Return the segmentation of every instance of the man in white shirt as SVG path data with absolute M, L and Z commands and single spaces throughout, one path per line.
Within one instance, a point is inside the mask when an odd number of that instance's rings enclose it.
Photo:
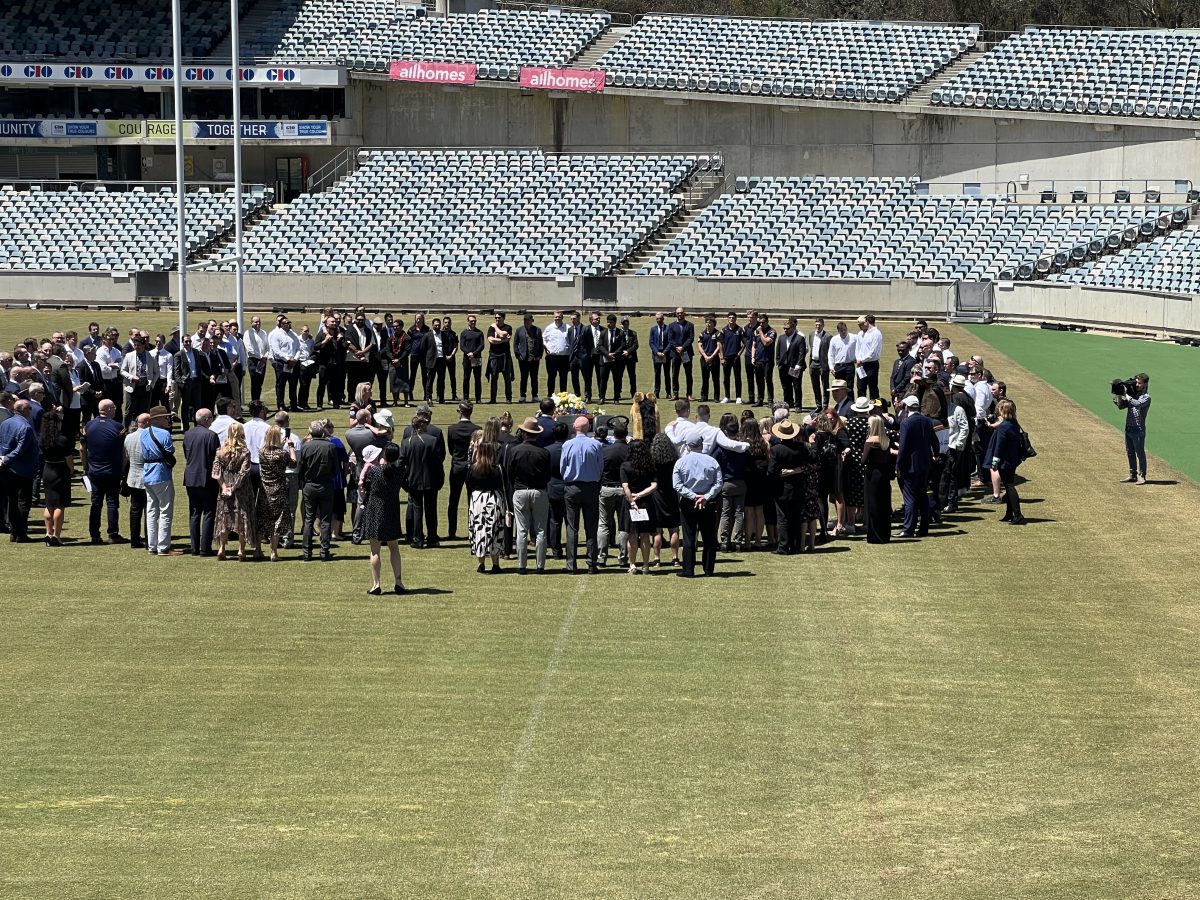
M 857 320 L 859 331 L 856 342 L 856 374 L 859 378 L 857 396 L 868 396 L 873 400 L 879 399 L 879 372 L 883 341 L 882 332 L 875 325 L 875 317 L 868 313 Z
M 845 322 L 838 322 L 836 326 L 836 333 L 830 338 L 829 353 L 828 359 L 834 378 L 845 381 L 852 395 L 855 376 L 856 344 L 856 338 L 848 333 L 848 328 Z
M 262 327 L 261 318 L 253 315 L 250 329 L 246 330 L 242 336 L 246 359 L 246 366 L 250 376 L 250 400 L 261 401 L 261 392 L 268 361 L 271 355 L 267 332 Z
M 238 336 L 236 321 L 229 321 L 221 329 L 218 345 L 225 350 L 231 365 L 231 371 L 229 377 L 229 388 L 232 396 L 238 400 L 240 405 L 243 401 L 242 387 L 246 372 L 248 360 L 246 349 L 244 343 Z
M 565 392 L 567 388 L 567 376 L 570 366 L 569 330 L 563 319 L 563 311 L 554 312 L 553 321 L 544 328 L 542 334 L 546 357 L 547 385 L 547 394 L 554 394 L 556 375 L 560 386 L 556 390 Z
M 272 363 L 276 377 L 276 409 L 284 409 L 284 394 L 286 385 L 291 410 L 295 411 L 298 404 L 297 396 L 300 356 L 300 341 L 298 336 L 291 328 L 291 321 L 286 316 L 281 318 L 279 326 L 270 332 L 268 339 Z
M 666 425 L 663 431 L 676 447 L 677 452 L 685 453 L 695 425 L 690 420 L 691 409 L 689 401 L 681 398 L 675 402 L 676 419 Z
M 258 474 L 259 466 L 259 455 L 264 442 L 266 433 L 270 426 L 266 419 L 268 414 L 265 406 L 260 402 L 251 401 L 248 410 L 250 417 L 244 425 L 244 434 L 247 447 L 250 454 L 252 469 L 252 473 Z
M 702 451 L 709 455 L 713 455 L 717 445 L 734 452 L 743 453 L 748 451 L 749 443 L 731 439 L 720 429 L 710 423 L 710 407 L 706 404 L 702 404 L 697 407 L 697 421 L 693 425 L 689 436 L 699 435 L 702 440 Z
M 217 399 L 216 408 L 218 415 L 209 426 L 210 430 L 217 434 L 223 445 L 230 425 L 236 421 L 241 409 L 234 398 L 222 397 Z

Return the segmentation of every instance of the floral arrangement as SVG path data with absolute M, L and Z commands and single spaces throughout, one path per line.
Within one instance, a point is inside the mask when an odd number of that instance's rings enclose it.
M 554 416 L 577 415 L 595 416 L 604 414 L 604 410 L 597 407 L 589 407 L 584 399 L 574 394 L 563 391 L 550 395 L 556 403 Z

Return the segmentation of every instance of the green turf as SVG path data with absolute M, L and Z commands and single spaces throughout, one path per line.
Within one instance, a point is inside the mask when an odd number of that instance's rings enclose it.
M 1143 371 L 1151 376 L 1150 390 L 1152 405 L 1148 423 L 1147 449 L 1192 479 L 1200 481 L 1200 455 L 1196 451 L 1200 425 L 1192 405 L 1195 373 L 1200 363 L 1200 348 L 1096 334 L 1080 334 L 1014 326 L 966 326 L 968 330 L 1055 387 L 1083 407 L 1123 430 L 1126 413 L 1114 406 L 1109 385 L 1114 378 L 1128 378 Z
M 853 539 L 820 556 L 782 560 L 767 554 L 722 556 L 723 580 L 688 582 L 669 576 L 477 576 L 463 546 L 403 554 L 412 597 L 370 598 L 363 550 L 342 543 L 332 564 L 158 560 L 126 548 L 0 546 L 0 896 L 7 898 L 311 897 L 894 898 L 1182 898 L 1200 895 L 1200 783 L 1196 780 L 1200 687 L 1194 657 L 1200 618 L 1189 555 L 1200 496 L 1194 485 L 1135 487 L 1115 484 L 1123 453 L 1110 429 L 960 330 L 948 329 L 958 348 L 980 349 L 1023 404 L 1022 422 L 1039 436 L 1039 457 L 1023 469 L 1030 527 L 1007 528 L 978 503 L 929 540 L 873 548 Z M 0 312 L 0 346 L 34 326 Z M 85 534 L 85 510 L 70 510 L 67 536 Z

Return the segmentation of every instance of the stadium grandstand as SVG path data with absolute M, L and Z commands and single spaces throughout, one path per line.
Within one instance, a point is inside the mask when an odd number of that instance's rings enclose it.
M 592 299 L 619 304 L 680 290 L 733 305 L 765 303 L 762 284 L 854 282 L 896 302 L 898 310 L 945 313 L 947 285 L 983 284 L 990 298 L 983 316 L 1003 316 L 1010 297 L 1055 286 L 1063 297 L 1102 288 L 1115 298 L 1100 309 L 1092 292 L 1058 316 L 1123 324 L 1120 291 L 1196 295 L 1197 141 L 1200 31 L 1030 27 L 1006 35 L 969 23 L 838 21 L 651 14 L 634 18 L 598 10 L 513 2 L 445 6 L 396 0 L 242 0 L 241 14 L 245 273 L 263 300 L 281 305 L 297 297 L 297 276 L 321 279 L 317 294 L 356 295 L 370 279 L 403 279 L 379 294 L 464 297 L 473 278 L 521 281 L 506 296 L 531 306 Z M 171 303 L 166 281 L 98 277 L 174 270 L 174 140 L 170 13 L 140 4 L 19 0 L 0 20 L 0 285 L 5 303 L 94 296 L 97 303 Z M 189 275 L 196 303 L 226 304 L 231 293 L 232 74 L 228 3 L 184 0 L 184 106 L 189 262 L 211 267 Z

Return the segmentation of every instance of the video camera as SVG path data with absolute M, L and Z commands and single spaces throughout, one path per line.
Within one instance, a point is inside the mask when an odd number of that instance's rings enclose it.
M 1114 379 L 1111 383 L 1111 390 L 1114 397 L 1122 397 L 1132 395 L 1136 392 L 1136 381 L 1134 378 L 1122 379 Z

